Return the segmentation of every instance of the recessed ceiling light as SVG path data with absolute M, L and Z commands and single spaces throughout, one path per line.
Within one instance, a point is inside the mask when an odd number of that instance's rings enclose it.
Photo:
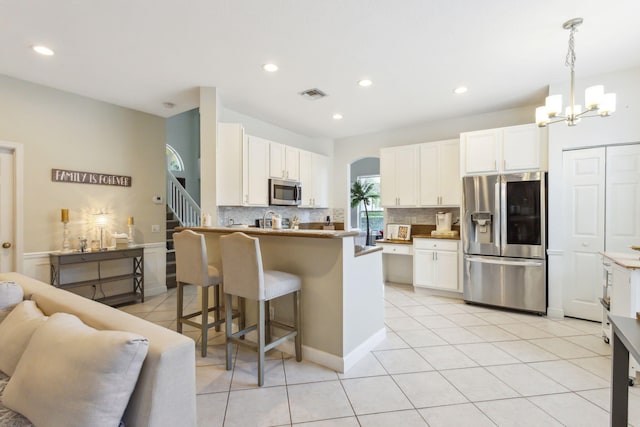
M 358 85 L 362 87 L 368 87 L 372 85 L 372 81 L 368 79 L 363 79 L 359 81 L 358 80 Z
M 467 92 L 468 90 L 468 88 L 464 86 L 461 86 L 454 89 L 454 91 L 455 94 L 462 94 Z
M 54 51 L 47 47 L 42 45 L 35 45 L 31 47 L 34 51 L 42 55 L 49 56 L 50 56 L 54 55 Z
M 333 116 L 332 116 L 334 120 L 339 120 L 343 119 L 343 118 L 342 114 L 336 113 L 337 114 L 333 114 Z
M 267 63 L 262 66 L 263 70 L 269 72 L 274 72 L 278 70 L 280 68 L 275 64 L 271 63 Z

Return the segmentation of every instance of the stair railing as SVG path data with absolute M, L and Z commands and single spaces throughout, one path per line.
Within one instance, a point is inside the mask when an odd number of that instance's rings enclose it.
M 181 226 L 188 227 L 196 227 L 201 225 L 201 209 L 176 178 L 171 171 L 167 171 L 167 205 L 179 222 Z

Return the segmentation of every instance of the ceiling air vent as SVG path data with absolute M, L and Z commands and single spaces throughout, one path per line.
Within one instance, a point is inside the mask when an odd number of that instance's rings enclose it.
M 304 98 L 310 100 L 315 100 L 320 99 L 326 96 L 327 96 L 327 94 L 320 90 L 316 88 L 312 88 L 314 89 L 310 89 L 300 92 L 299 94 Z

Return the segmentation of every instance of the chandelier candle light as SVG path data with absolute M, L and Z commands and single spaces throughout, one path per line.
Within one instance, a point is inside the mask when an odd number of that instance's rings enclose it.
M 64 207 L 61 211 L 61 221 L 63 224 L 63 239 L 61 252 L 66 253 L 71 252 L 69 237 L 68 223 L 69 221 L 69 209 L 64 209 Z
M 575 56 L 574 36 L 578 26 L 582 24 L 583 18 L 574 18 L 564 23 L 563 28 L 570 31 L 569 44 L 564 66 L 569 66 L 571 71 L 570 78 L 570 104 L 566 107 L 564 116 L 562 113 L 562 95 L 551 95 L 545 98 L 545 106 L 536 108 L 536 122 L 539 127 L 545 127 L 546 125 L 564 121 L 570 126 L 574 126 L 580 121 L 581 117 L 593 117 L 597 115 L 605 118 L 615 112 L 616 104 L 616 93 L 604 93 L 604 86 L 600 85 L 589 87 L 585 90 L 585 111 L 582 111 L 581 105 L 575 105 L 575 81 L 574 74 L 576 55 Z

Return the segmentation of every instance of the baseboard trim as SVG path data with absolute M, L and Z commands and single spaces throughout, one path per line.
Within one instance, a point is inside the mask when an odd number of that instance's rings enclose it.
M 547 317 L 556 318 L 564 318 L 564 313 L 563 309 L 547 308 Z
M 303 360 L 309 361 L 329 368 L 339 373 L 343 373 L 352 367 L 386 338 L 386 329 L 382 328 L 358 346 L 346 356 L 342 357 L 308 346 L 304 345 L 302 349 L 303 355 Z M 278 350 L 291 356 L 295 355 L 294 340 L 288 340 L 277 347 Z M 246 335 L 247 339 L 254 342 L 256 341 L 256 333 L 252 332 Z

